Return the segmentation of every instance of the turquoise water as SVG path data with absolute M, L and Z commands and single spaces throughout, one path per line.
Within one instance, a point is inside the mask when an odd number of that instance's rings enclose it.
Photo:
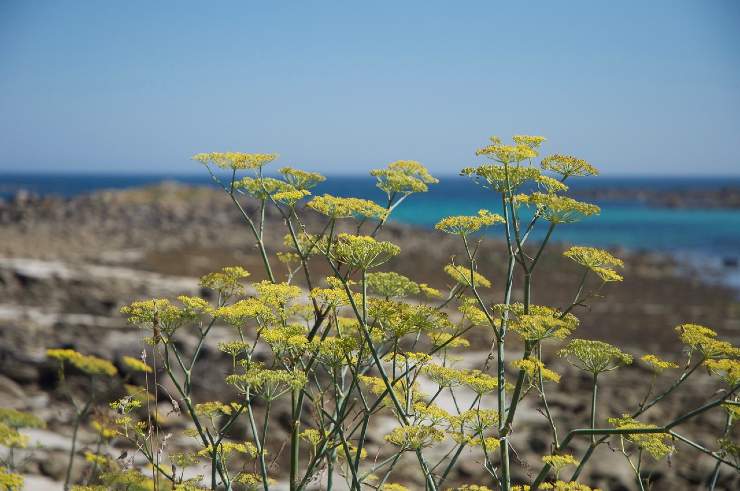
M 557 228 L 553 239 L 564 242 L 598 246 L 620 246 L 632 249 L 666 251 L 715 259 L 740 257 L 740 210 L 706 209 L 673 209 L 653 207 L 639 202 L 596 201 L 602 208 L 601 216 L 588 218 L 579 223 L 562 225 Z M 496 212 L 500 208 L 497 196 L 465 178 L 452 176 L 444 178 L 427 193 L 412 196 L 396 210 L 392 220 L 430 228 L 441 218 L 448 215 L 471 214 L 484 207 Z M 211 184 L 205 175 L 17 175 L 0 175 L 0 196 L 7 198 L 22 187 L 39 194 L 55 194 L 69 196 L 101 189 L 117 189 L 156 183 L 166 179 L 192 184 Z M 677 191 L 700 188 L 740 187 L 740 178 L 620 178 L 600 177 L 575 181 L 570 185 L 573 190 L 592 188 L 617 188 L 650 189 Z M 336 176 L 330 178 L 315 190 L 315 194 L 326 193 L 345 196 L 350 195 L 372 199 L 382 203 L 385 195 L 375 187 L 373 178 Z M 542 237 L 542 226 L 533 238 Z

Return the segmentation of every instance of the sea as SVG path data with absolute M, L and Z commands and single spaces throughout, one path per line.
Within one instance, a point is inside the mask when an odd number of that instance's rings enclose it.
M 618 247 L 635 251 L 651 251 L 668 253 L 711 272 L 710 277 L 740 288 L 740 270 L 737 265 L 740 255 L 740 209 L 706 208 L 668 208 L 633 199 L 593 200 L 601 209 L 600 216 L 587 218 L 577 223 L 557 226 L 553 239 L 565 243 L 606 247 Z M 207 175 L 148 174 L 144 175 L 108 174 L 103 175 L 85 174 L 0 174 L 0 198 L 8 199 L 21 189 L 40 195 L 57 195 L 69 197 L 104 189 L 122 189 L 172 181 L 197 185 L 215 185 Z M 421 227 L 431 228 L 440 218 L 451 215 L 472 214 L 483 208 L 500 212 L 500 198 L 489 190 L 482 188 L 467 178 L 456 176 L 440 177 L 440 183 L 430 186 L 429 192 L 412 195 L 394 211 L 392 220 Z M 679 193 L 696 189 L 740 188 L 740 177 L 600 177 L 574 179 L 569 182 L 572 191 L 636 189 Z M 327 193 L 340 196 L 356 196 L 384 203 L 385 197 L 370 176 L 330 176 L 314 190 L 314 194 Z M 539 230 L 532 239 L 541 238 L 544 230 Z

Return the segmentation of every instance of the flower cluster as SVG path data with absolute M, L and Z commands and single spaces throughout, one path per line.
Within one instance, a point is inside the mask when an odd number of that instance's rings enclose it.
M 639 358 L 644 362 L 648 364 L 656 373 L 660 373 L 667 369 L 678 368 L 678 364 L 664 360 L 655 355 L 651 354 L 647 354 Z
M 624 365 L 628 365 L 632 363 L 632 356 L 623 352 L 616 347 L 604 342 L 592 340 L 578 339 L 574 339 L 564 348 L 559 351 L 559 355 L 568 359 L 570 363 L 580 369 L 596 374 L 607 371 L 611 371 L 620 366 Z
M 320 196 L 316 196 L 306 205 L 317 212 L 334 219 L 342 218 L 381 219 L 385 218 L 388 213 L 386 209 L 374 202 L 366 199 L 354 198 L 337 197 L 327 194 Z
M 663 458 L 672 452 L 673 448 L 670 444 L 671 439 L 667 433 L 660 432 L 654 433 L 636 433 L 623 435 L 623 438 L 632 442 L 642 449 L 655 459 L 658 460 Z M 620 418 L 609 418 L 609 423 L 617 429 L 623 430 L 646 429 L 658 429 L 655 425 L 648 424 L 640 422 L 627 415 Z
M 578 201 L 572 198 L 551 193 L 535 192 L 529 195 L 521 194 L 516 196 L 516 200 L 520 203 L 536 207 L 539 214 L 546 220 L 554 224 L 571 223 L 578 221 L 583 217 L 595 215 L 600 213 L 600 208 L 595 205 Z
M 467 235 L 478 231 L 483 228 L 490 226 L 496 223 L 505 223 L 504 218 L 497 214 L 493 214 L 487 210 L 480 210 L 476 216 L 455 216 L 447 217 L 439 221 L 435 226 L 436 229 L 450 234 L 463 235 Z
M 57 359 L 62 363 L 67 362 L 89 375 L 103 375 L 111 377 L 117 375 L 117 369 L 111 362 L 91 355 L 84 355 L 72 349 L 47 349 L 47 357 Z
M 200 162 L 205 165 L 211 164 L 223 169 L 243 170 L 244 169 L 258 169 L 271 162 L 277 158 L 277 154 L 248 153 L 234 152 L 213 152 L 209 153 L 200 153 L 193 156 L 193 159 Z
M 727 342 L 716 339 L 717 333 L 710 328 L 696 324 L 683 324 L 676 327 L 676 330 L 679 334 L 680 340 L 691 349 L 702 353 L 704 357 L 709 358 L 736 357 L 740 357 L 740 348 L 735 347 Z
M 461 285 L 469 287 L 481 287 L 490 288 L 492 284 L 489 280 L 482 275 L 476 272 L 471 272 L 470 268 L 459 265 L 449 264 L 445 266 L 444 271 L 454 280 Z
M 384 263 L 400 253 L 400 248 L 392 243 L 384 241 L 379 241 L 369 236 L 359 236 L 348 234 L 339 234 L 338 239 L 333 249 L 333 255 L 337 260 L 354 268 L 365 270 L 371 269 Z
M 532 380 L 541 375 L 544 380 L 549 380 L 558 383 L 561 378 L 559 374 L 545 367 L 543 362 L 539 359 L 530 357 L 525 359 L 517 360 L 511 363 L 514 367 L 525 372 L 529 377 Z
M 423 165 L 418 162 L 409 160 L 400 160 L 390 164 L 384 169 L 375 169 L 369 173 L 376 178 L 378 188 L 386 192 L 390 199 L 395 193 L 409 194 L 419 192 L 427 192 L 429 184 L 439 183 L 438 179 L 434 178 Z
M 614 267 L 623 267 L 623 261 L 604 250 L 590 247 L 574 246 L 566 250 L 563 255 L 568 258 L 592 271 L 597 275 L 605 282 L 622 281 L 622 276 L 615 271 Z
M 541 163 L 542 168 L 556 173 L 561 175 L 563 179 L 572 176 L 595 176 L 599 174 L 598 170 L 586 161 L 572 156 L 558 154 L 554 154 L 544 158 Z
M 311 189 L 320 183 L 326 180 L 324 176 L 318 173 L 300 170 L 289 167 L 283 167 L 278 170 L 287 183 L 297 190 L 307 190 Z

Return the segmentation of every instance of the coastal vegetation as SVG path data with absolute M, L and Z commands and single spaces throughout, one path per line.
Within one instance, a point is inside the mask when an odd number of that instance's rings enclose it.
M 539 158 L 544 137 L 517 135 L 510 144 L 495 137 L 476 153 L 484 162 L 460 172 L 488 191 L 500 214 L 482 208 L 476 215 L 440 217 L 436 229 L 457 238 L 460 253 L 437 267 L 449 278 L 443 290 L 388 268 L 402 249 L 379 236 L 395 209 L 438 182 L 419 162 L 398 161 L 373 171 L 382 201 L 311 194 L 323 175 L 286 166 L 267 176 L 264 168 L 278 157 L 274 154 L 210 153 L 195 155 L 237 209 L 259 256 L 260 281 L 248 281 L 252 273 L 238 264 L 201 277 L 202 295 L 140 299 L 122 308 L 132 327 L 141 330 L 141 356 L 124 358 L 126 378 L 110 360 L 51 345 L 47 356 L 58 369 L 59 388 L 75 411 L 73 434 L 87 424 L 99 434 L 96 449 L 85 453 L 86 471 L 81 482 L 72 482 L 77 450 L 73 436 L 65 480 L 66 489 L 267 489 L 282 479 L 291 490 L 345 488 L 399 491 L 418 484 L 430 490 L 450 489 L 452 472 L 467 458 L 480 465 L 474 482 L 453 484 L 458 490 L 592 489 L 581 477 L 600 446 L 614 449 L 610 458 L 627 460 L 638 489 L 650 489 L 654 462 L 668 462 L 679 448 L 710 456 L 716 464 L 705 481 L 713 489 L 721 473 L 740 471 L 738 444 L 732 432 L 740 410 L 740 351 L 708 327 L 686 322 L 675 327 L 675 349 L 668 360 L 653 353 L 628 352 L 602 340 L 590 339 L 578 316 L 602 300 L 608 288 L 624 281 L 623 261 L 608 251 L 582 246 L 568 247 L 559 257 L 578 271 L 577 287 L 566 305 L 537 304 L 538 292 L 548 288 L 548 276 L 539 276 L 542 258 L 560 228 L 582 220 L 597 220 L 598 206 L 568 197 L 568 182 L 598 175 L 598 170 L 583 159 L 557 154 Z M 560 357 L 589 379 L 589 416 L 577 427 L 562 427 L 548 404 L 565 376 L 546 365 L 550 356 Z M 642 364 L 654 374 L 639 390 L 641 402 L 621 415 L 598 413 L 601 384 L 632 363 Z M 13 451 L 27 446 L 21 429 L 45 425 L 34 416 L 8 409 L 0 412 L 1 443 L 10 450 L 0 473 L 0 484 L 11 490 L 23 486 Z M 537 462 L 520 462 L 513 441 L 522 424 L 520 409 L 526 399 L 537 399 L 550 439 Z M 214 399 L 197 399 L 192 388 L 211 366 L 203 351 L 219 326 L 228 326 L 230 335 L 218 340 L 220 355 L 231 369 L 222 375 L 229 389 Z M 654 421 L 651 411 L 703 370 L 715 380 L 699 405 L 665 420 Z M 685 434 L 680 426 L 710 411 L 724 413 L 724 432 L 697 440 Z M 491 232 L 500 234 L 506 246 L 501 276 L 481 269 L 482 244 Z M 269 213 L 277 212 L 282 224 L 283 248 L 271 251 L 266 240 Z M 473 338 L 486 340 L 487 355 L 472 368 L 459 356 Z M 190 423 L 178 436 L 161 429 L 167 417 L 182 417 Z M 277 419 L 287 421 L 289 440 L 276 443 L 270 436 Z M 370 454 L 370 433 L 380 426 L 387 427 L 380 450 Z M 173 442 L 181 437 L 197 441 L 198 451 L 177 452 Z M 127 455 L 117 458 L 107 450 L 111 442 L 128 445 Z M 109 401 L 100 398 L 112 384 L 120 386 L 119 397 Z M 544 239 L 534 244 L 531 239 L 537 227 L 545 228 Z M 528 468 L 528 479 L 514 478 L 517 466 Z M 489 293 L 496 282 L 503 287 L 500 298 Z M 209 473 L 199 476 L 189 472 L 206 464 Z M 574 452 L 575 440 L 586 441 L 585 451 Z M 161 401 L 169 401 L 171 409 L 163 411 Z M 82 393 L 70 386 L 85 383 Z M 242 233 L 226 228 L 221 234 Z

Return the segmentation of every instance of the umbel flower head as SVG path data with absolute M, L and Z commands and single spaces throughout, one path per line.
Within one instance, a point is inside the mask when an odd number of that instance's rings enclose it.
M 408 160 L 400 160 L 391 163 L 384 169 L 375 169 L 370 172 L 371 175 L 377 178 L 377 187 L 386 192 L 390 199 L 392 195 L 396 193 L 407 194 L 418 192 L 424 192 L 428 191 L 428 184 L 435 184 L 439 182 L 438 179 L 434 178 L 423 165 L 416 161 Z
M 676 329 L 682 342 L 688 346 L 691 350 L 695 350 L 701 353 L 707 358 L 740 357 L 740 348 L 735 347 L 727 342 L 716 339 L 717 333 L 711 329 L 701 325 L 688 323 L 677 326 Z
M 672 452 L 672 446 L 670 446 L 671 437 L 665 433 L 637 433 L 624 435 L 622 438 L 632 442 L 642 449 L 656 460 L 661 459 Z M 626 414 L 619 418 L 609 418 L 609 423 L 616 428 L 621 430 L 638 429 L 645 429 L 658 428 L 654 425 L 648 424 L 640 422 Z
M 476 272 L 471 272 L 470 268 L 458 265 L 449 264 L 445 266 L 444 271 L 454 280 L 461 285 L 469 287 L 480 287 L 491 288 L 491 282 L 482 275 Z
M 72 349 L 49 349 L 47 352 L 47 357 L 59 360 L 62 363 L 67 362 L 89 375 L 105 375 L 111 377 L 117 375 L 117 369 L 111 362 L 91 355 L 84 355 Z
M 298 190 L 307 190 L 311 189 L 320 183 L 326 180 L 324 176 L 318 173 L 314 172 L 305 171 L 289 167 L 283 167 L 278 170 L 283 176 L 284 180 L 293 187 Z
M 524 165 L 520 166 L 516 166 L 489 164 L 486 164 L 475 167 L 466 167 L 461 170 L 461 175 L 473 177 L 477 182 L 485 187 L 489 187 L 495 191 L 502 193 L 510 194 L 514 192 L 527 182 L 531 182 L 537 185 L 538 188 L 543 189 L 547 192 L 563 192 L 568 190 L 568 186 L 557 180 L 542 174 L 540 170 L 534 167 Z
M 339 235 L 333 250 L 333 254 L 337 260 L 350 266 L 362 270 L 367 270 L 379 266 L 400 253 L 400 248 L 392 243 L 384 241 L 378 241 L 369 236 L 358 236 L 344 233 Z
M 517 135 L 514 139 L 514 145 L 504 145 L 499 137 L 494 136 L 490 138 L 491 144 L 481 148 L 476 151 L 476 155 L 483 155 L 494 161 L 507 165 L 521 162 L 535 158 L 539 155 L 536 149 L 545 139 L 542 137 L 537 137 L 521 135 Z
M 554 154 L 542 159 L 541 168 L 560 174 L 564 179 L 570 176 L 595 176 L 599 174 L 598 170 L 586 161 L 572 156 L 558 154 Z
M 317 196 L 307 203 L 307 206 L 320 213 L 334 219 L 341 218 L 350 218 L 352 217 L 365 219 L 369 218 L 374 219 L 383 219 L 387 214 L 387 210 L 374 202 L 366 199 L 336 197 L 325 193 L 323 196 Z
M 244 169 L 258 169 L 276 159 L 278 155 L 274 153 L 270 154 L 256 153 L 226 152 L 212 152 L 210 153 L 200 153 L 193 156 L 193 160 L 199 161 L 206 166 L 211 164 L 223 169 L 243 170 Z
M 552 193 L 547 193 L 535 192 L 529 195 L 521 194 L 516 196 L 516 200 L 520 203 L 536 207 L 537 210 L 545 220 L 555 224 L 568 223 L 572 223 L 578 221 L 583 217 L 600 214 L 600 208 L 595 205 L 578 201 L 574 199 Z
M 592 373 L 595 375 L 602 372 L 613 370 L 622 365 L 627 365 L 632 363 L 632 356 L 623 352 L 616 347 L 604 342 L 592 340 L 578 339 L 574 339 L 564 348 L 557 353 L 561 356 L 567 358 L 570 363 L 578 368 Z
M 376 272 L 367 274 L 367 284 L 369 289 L 380 296 L 388 298 L 401 297 L 405 297 L 409 295 L 418 295 L 421 291 L 420 286 L 415 282 L 405 276 L 395 272 Z
M 497 223 L 504 223 L 505 221 L 503 217 L 497 214 L 492 214 L 489 210 L 478 210 L 477 216 L 453 216 L 447 217 L 439 221 L 435 226 L 436 229 L 450 234 L 463 235 L 467 235 L 478 231 L 483 228 L 490 226 Z
M 574 246 L 565 251 L 563 255 L 571 259 L 577 263 L 591 270 L 605 282 L 622 281 L 622 276 L 615 271 L 614 267 L 623 267 L 623 261 L 615 257 L 605 250 L 590 247 Z

